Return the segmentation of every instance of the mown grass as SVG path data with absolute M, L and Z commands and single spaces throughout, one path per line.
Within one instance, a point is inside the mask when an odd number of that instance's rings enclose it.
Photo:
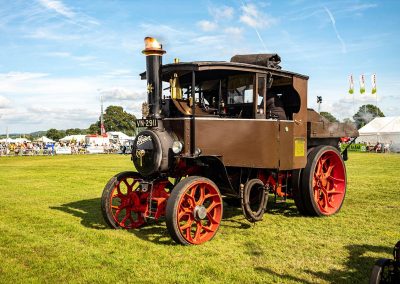
M 137 230 L 126 231 L 108 229 L 102 219 L 100 208 L 100 198 L 102 189 L 109 178 L 116 173 L 133 168 L 128 157 L 113 155 L 0 158 L 0 283 L 52 282 L 155 283 L 190 283 L 194 282 L 245 283 L 366 283 L 375 260 L 381 257 L 391 257 L 392 248 L 400 237 L 400 155 L 351 153 L 347 163 L 348 179 L 348 190 L 344 206 L 339 214 L 328 218 L 313 218 L 299 216 L 293 202 L 283 205 L 269 204 L 269 211 L 262 222 L 252 226 L 243 218 L 239 209 L 225 206 L 224 219 L 215 238 L 204 245 L 187 247 L 176 245 L 171 241 L 163 222 Z

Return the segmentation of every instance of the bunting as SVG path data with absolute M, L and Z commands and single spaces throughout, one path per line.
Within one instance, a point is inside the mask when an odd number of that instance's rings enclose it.
M 376 74 L 372 74 L 371 77 L 372 90 L 371 91 L 372 94 L 375 94 L 377 90 L 376 85 Z
M 365 92 L 365 80 L 364 75 L 360 75 L 360 81 L 359 79 L 360 87 L 360 94 L 364 94 Z
M 353 94 L 354 92 L 354 85 L 353 76 L 352 73 L 349 77 L 349 94 Z

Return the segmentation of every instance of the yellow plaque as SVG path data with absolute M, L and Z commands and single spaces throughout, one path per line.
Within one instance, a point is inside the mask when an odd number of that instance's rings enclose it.
M 295 138 L 295 157 L 304 157 L 305 155 L 305 139 L 303 138 Z

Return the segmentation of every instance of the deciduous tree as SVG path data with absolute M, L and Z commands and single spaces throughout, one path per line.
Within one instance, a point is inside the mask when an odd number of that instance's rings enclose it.
M 375 118 L 376 117 L 383 117 L 385 116 L 381 110 L 376 106 L 371 104 L 367 104 L 362 106 L 361 106 L 358 111 L 353 117 L 358 129 L 365 125 Z

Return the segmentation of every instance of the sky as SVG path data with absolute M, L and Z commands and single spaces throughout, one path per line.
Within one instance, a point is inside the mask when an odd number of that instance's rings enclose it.
M 363 103 L 377 104 L 386 116 L 400 116 L 400 16 L 400 1 L 360 1 L 354 0 L 340 1 L 297 0 L 289 1 L 253 1 L 243 0 L 221 1 L 158 1 L 98 0 L 84 1 L 62 0 L 0 0 L 0 133 L 28 133 L 40 130 L 78 128 L 87 128 L 98 119 L 100 112 L 100 96 L 104 97 L 104 106 L 119 105 L 140 118 L 141 105 L 146 99 L 146 82 L 140 80 L 139 73 L 145 71 L 145 58 L 141 53 L 144 46 L 143 39 L 147 36 L 157 37 L 167 52 L 163 59 L 163 63 L 171 63 L 175 57 L 183 61 L 211 60 L 228 61 L 234 54 L 259 53 L 277 53 L 281 56 L 283 69 L 311 76 L 308 83 L 308 106 L 317 110 L 316 96 L 322 96 L 321 110 L 330 112 L 339 119 L 351 117 Z M 367 93 L 360 95 L 359 90 L 359 77 L 362 73 L 365 77 Z M 371 74 L 376 74 L 377 96 L 371 94 Z M 355 90 L 354 95 L 348 94 L 350 73 L 354 76 Z

